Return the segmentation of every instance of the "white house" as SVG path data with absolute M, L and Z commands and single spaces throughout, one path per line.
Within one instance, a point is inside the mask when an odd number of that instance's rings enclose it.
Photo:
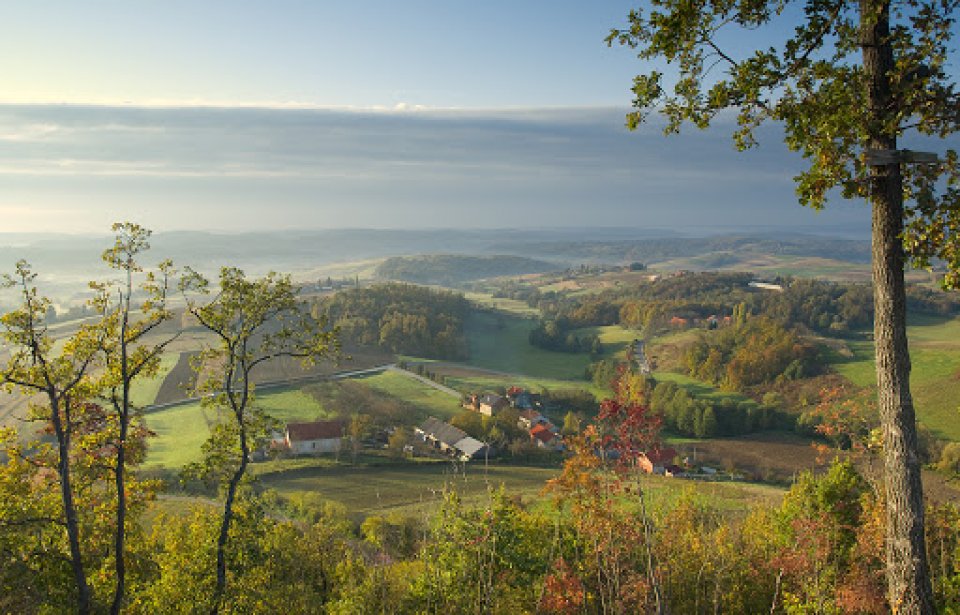
M 288 423 L 286 427 L 285 441 L 286 445 L 294 455 L 303 455 L 339 452 L 343 435 L 343 422 L 334 420 L 296 423 Z

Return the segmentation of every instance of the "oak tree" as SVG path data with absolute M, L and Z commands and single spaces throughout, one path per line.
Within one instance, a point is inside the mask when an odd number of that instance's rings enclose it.
M 732 136 L 740 150 L 756 145 L 755 130 L 767 121 L 782 125 L 787 146 L 803 155 L 808 166 L 794 179 L 801 204 L 820 209 L 837 190 L 844 198 L 867 198 L 872 206 L 873 281 L 876 312 L 874 322 L 879 406 L 883 436 L 887 522 L 886 544 L 888 601 L 900 613 L 932 612 L 934 608 L 923 537 L 924 516 L 914 408 L 909 386 L 910 363 L 906 337 L 904 263 L 911 256 L 922 266 L 939 259 L 949 266 L 943 283 L 955 287 L 960 279 L 960 168 L 956 152 L 950 149 L 934 164 L 905 164 L 923 159 L 898 149 L 898 140 L 910 133 L 943 138 L 960 129 L 960 99 L 949 71 L 958 0 L 862 0 L 853 3 L 842 0 L 650 0 L 648 10 L 631 11 L 627 28 L 613 30 L 607 40 L 634 48 L 642 60 L 662 59 L 677 70 L 674 82 L 667 85 L 663 72 L 654 69 L 633 79 L 634 109 L 627 117 L 628 127 L 635 128 L 656 109 L 667 118 L 666 133 L 676 133 L 686 121 L 704 129 L 725 109 L 737 109 L 738 127 Z M 753 49 L 742 50 L 765 36 Z M 738 45 L 727 45 L 736 36 Z

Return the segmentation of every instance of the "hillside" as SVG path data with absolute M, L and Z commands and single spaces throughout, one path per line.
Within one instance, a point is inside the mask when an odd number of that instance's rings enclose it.
M 511 276 L 557 270 L 557 265 L 545 261 L 524 257 L 504 255 L 480 256 L 446 255 L 422 255 L 420 256 L 396 257 L 388 258 L 375 269 L 374 275 L 377 279 L 403 281 L 424 284 L 451 286 L 456 286 L 464 282 L 494 277 Z

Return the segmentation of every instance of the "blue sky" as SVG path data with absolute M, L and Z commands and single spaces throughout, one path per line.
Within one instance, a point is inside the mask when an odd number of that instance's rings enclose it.
M 4 83 L 0 96 L 0 210 L 6 231 L 103 231 L 113 220 L 134 219 L 154 229 L 250 230 L 264 228 L 598 226 L 866 226 L 866 207 L 844 202 L 819 215 L 798 207 L 790 178 L 801 168 L 797 158 L 785 151 L 772 127 L 759 151 L 738 155 L 729 142 L 730 126 L 664 139 L 654 125 L 630 134 L 623 127 L 631 77 L 642 69 L 630 50 L 606 47 L 602 40 L 611 27 L 623 25 L 632 2 L 444 0 L 337 2 L 274 0 L 85 0 L 1 1 L 0 58 Z
M 391 107 L 400 104 L 440 107 L 567 106 L 623 104 L 634 66 L 629 50 L 607 48 L 602 40 L 612 26 L 623 23 L 632 3 L 616 0 L 597 2 L 559 0 L 417 0 L 403 1 L 366 0 L 353 2 L 270 0 L 87 0 L 83 2 L 44 0 L 36 2 L 3 1 L 3 18 L 0 22 L 0 57 L 5 58 L 2 100 L 38 102 L 261 104 L 302 104 L 332 106 Z

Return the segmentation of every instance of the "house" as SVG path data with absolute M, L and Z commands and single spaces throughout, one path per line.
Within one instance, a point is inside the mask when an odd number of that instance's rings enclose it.
M 645 472 L 649 474 L 665 474 L 666 468 L 674 463 L 673 461 L 678 455 L 677 451 L 671 447 L 656 449 L 639 454 L 637 462 L 640 468 Z
M 515 386 L 507 390 L 507 398 L 512 407 L 523 410 L 531 410 L 542 406 L 542 395 L 530 392 Z
M 462 430 L 438 419 L 430 417 L 414 431 L 426 442 L 442 452 L 452 455 L 463 461 L 468 461 L 472 459 L 489 455 L 490 451 L 486 444 L 469 436 Z
M 491 451 L 485 443 L 468 436 L 455 443 L 454 447 L 457 452 L 457 457 L 462 461 L 468 461 L 472 459 L 481 458 L 491 455 Z
M 518 423 L 518 427 L 529 430 L 533 428 L 535 425 L 550 422 L 544 416 L 535 410 L 528 409 L 520 412 Z
M 493 416 L 494 413 L 507 406 L 509 402 L 503 397 L 496 394 L 485 394 L 478 399 L 479 405 L 479 412 L 487 416 Z
M 324 421 L 288 423 L 286 427 L 284 441 L 287 447 L 293 454 L 302 455 L 329 453 L 335 453 L 339 451 L 343 434 L 343 425 L 341 421 L 331 420 L 333 421 Z
M 540 448 L 558 450 L 563 447 L 561 439 L 546 425 L 541 423 L 536 425 L 530 429 L 530 436 L 532 441 Z
M 455 444 L 461 440 L 467 437 L 467 433 L 457 428 L 431 416 L 422 424 L 415 429 L 416 433 L 421 436 L 424 441 L 442 452 L 449 452 L 455 449 Z

